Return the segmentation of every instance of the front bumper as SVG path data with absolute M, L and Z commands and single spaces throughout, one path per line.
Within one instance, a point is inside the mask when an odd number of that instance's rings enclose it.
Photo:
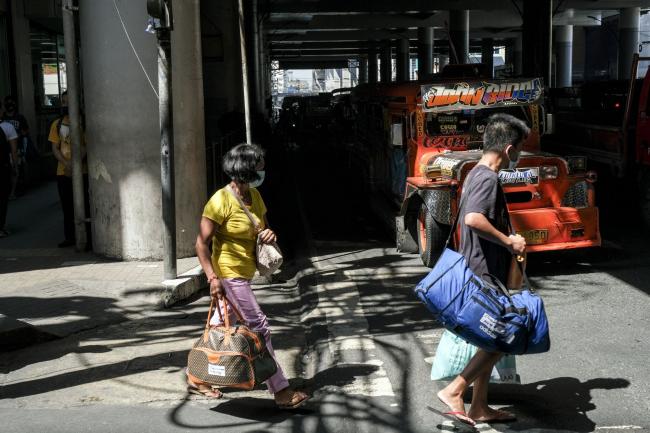
M 590 207 L 584 208 L 560 207 L 558 208 L 540 208 L 509 211 L 514 230 L 518 233 L 522 233 L 527 239 L 527 252 L 537 252 L 601 246 L 601 239 L 599 225 L 598 207 Z M 532 235 L 546 231 L 546 236 L 534 236 Z

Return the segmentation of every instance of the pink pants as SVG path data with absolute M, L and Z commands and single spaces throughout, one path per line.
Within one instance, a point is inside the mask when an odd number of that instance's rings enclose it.
M 221 279 L 227 299 L 234 304 L 241 314 L 248 327 L 252 330 L 263 334 L 268 352 L 277 362 L 271 342 L 271 334 L 266 315 L 262 311 L 250 285 L 250 280 L 238 278 Z M 288 387 L 289 383 L 278 363 L 277 372 L 265 382 L 270 392 L 275 393 Z M 221 325 L 222 323 L 216 311 L 210 322 L 211 325 Z M 233 312 L 229 311 L 229 317 L 231 324 L 236 322 L 236 318 Z

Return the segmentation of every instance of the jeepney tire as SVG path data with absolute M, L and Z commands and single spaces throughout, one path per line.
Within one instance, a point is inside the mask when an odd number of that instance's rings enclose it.
M 430 268 L 434 266 L 439 257 L 443 251 L 451 228 L 447 224 L 442 224 L 435 220 L 426 205 L 423 203 L 420 208 L 417 220 L 417 232 L 418 250 L 424 265 Z
M 640 201 L 641 215 L 646 228 L 650 228 L 650 170 L 646 169 L 641 173 L 639 185 L 640 189 Z

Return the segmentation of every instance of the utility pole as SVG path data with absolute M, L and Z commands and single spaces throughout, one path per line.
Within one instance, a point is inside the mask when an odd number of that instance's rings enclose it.
M 252 143 L 251 128 L 251 123 L 250 104 L 249 93 L 248 72 L 246 51 L 245 30 L 245 26 L 243 4 L 243 0 L 238 0 L 239 33 L 240 37 L 241 64 L 242 72 L 243 93 L 246 135 L 246 142 L 250 144 Z
M 162 198 L 163 236 L 163 251 L 164 279 L 169 280 L 177 278 L 175 191 L 174 166 L 174 156 L 172 98 L 171 33 L 173 29 L 173 21 L 171 0 L 147 0 L 147 12 L 153 19 L 153 26 L 155 30 L 158 42 L 158 83 L 159 111 L 161 142 L 161 176 Z
M 80 106 L 79 77 L 75 22 L 75 12 L 78 8 L 74 6 L 73 0 L 62 0 L 62 15 L 66 61 L 68 103 L 71 134 L 72 153 L 71 157 L 72 171 L 73 200 L 76 244 L 76 251 L 83 251 L 86 246 L 86 222 L 84 188 L 82 147 L 81 143 L 82 137 L 80 123 Z

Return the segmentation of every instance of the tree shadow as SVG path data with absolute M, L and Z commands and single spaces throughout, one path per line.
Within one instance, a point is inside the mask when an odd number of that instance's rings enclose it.
M 596 406 L 592 401 L 591 390 L 602 389 L 608 390 L 626 388 L 630 386 L 629 380 L 621 378 L 597 378 L 584 381 L 571 377 L 559 377 L 523 385 L 517 385 L 495 384 L 490 386 L 490 402 L 496 404 L 511 404 L 504 409 L 519 415 L 523 419 L 533 421 L 527 422 L 516 422 L 509 425 L 510 429 L 516 431 L 525 431 L 532 427 L 537 428 L 579 432 L 593 432 L 596 425 L 588 416 L 588 412 L 596 410 Z

